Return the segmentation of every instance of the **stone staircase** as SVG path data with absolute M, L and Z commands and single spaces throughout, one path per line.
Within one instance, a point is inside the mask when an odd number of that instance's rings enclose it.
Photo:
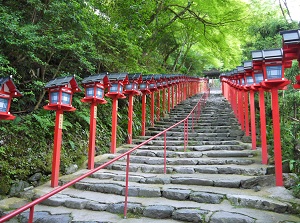
M 164 142 L 163 137 L 159 137 L 132 153 L 130 157 L 130 165 L 128 210 L 127 219 L 123 218 L 126 158 L 120 160 L 95 173 L 89 178 L 83 180 L 47 200 L 41 205 L 35 206 L 35 216 L 36 222 L 135 222 L 172 222 L 247 223 L 300 222 L 300 200 L 292 197 L 291 193 L 283 187 L 275 187 L 274 170 L 273 166 L 261 165 L 260 150 L 251 150 L 251 145 L 242 142 L 244 135 L 239 126 L 227 101 L 219 94 L 211 94 L 205 107 L 201 112 L 201 117 L 191 130 L 193 120 L 189 120 L 189 142 L 185 152 L 183 141 L 183 124 L 167 132 L 167 174 L 164 174 Z M 156 123 L 155 127 L 149 127 L 145 137 L 139 137 L 133 140 L 133 144 L 138 144 L 184 118 L 190 111 L 199 99 L 201 95 L 197 95 L 179 105 L 165 118 Z M 124 145 L 118 149 L 118 154 L 108 154 L 97 157 L 96 163 L 98 166 L 134 147 L 136 145 Z M 52 190 L 48 184 L 34 189 L 34 197 L 38 197 Z M 62 184 L 88 171 L 80 170 L 72 175 L 60 178 Z M 287 186 L 291 180 L 288 173 L 283 175 Z M 28 212 L 19 217 L 23 223 L 28 217 Z

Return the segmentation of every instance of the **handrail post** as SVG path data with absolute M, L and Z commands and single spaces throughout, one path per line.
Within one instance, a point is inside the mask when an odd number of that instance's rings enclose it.
M 192 132 L 194 132 L 194 110 L 192 113 Z
M 32 223 L 33 222 L 34 212 L 34 207 L 36 206 L 32 206 L 30 209 L 29 218 L 28 223 Z
M 186 150 L 186 122 L 187 122 L 185 119 L 184 124 L 184 153 Z
M 130 157 L 130 153 L 127 154 L 126 165 L 126 173 L 125 182 L 126 180 L 125 185 L 125 195 L 124 210 L 124 217 L 126 220 L 127 216 L 127 211 L 128 197 L 128 193 L 129 177 L 129 173 Z
M 188 125 L 189 127 L 188 123 L 189 117 L 187 120 L 186 133 L 186 146 L 188 146 Z
M 166 164 L 167 160 L 166 157 L 167 159 L 166 145 L 166 140 L 167 130 L 164 134 L 164 174 L 166 174 Z

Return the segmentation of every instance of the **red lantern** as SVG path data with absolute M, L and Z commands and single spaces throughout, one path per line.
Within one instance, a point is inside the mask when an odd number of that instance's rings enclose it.
M 15 85 L 13 81 L 12 80 L 12 76 L 10 76 L 8 77 L 0 78 L 0 120 L 11 120 L 15 119 L 15 116 L 11 115 L 10 112 L 9 113 L 12 98 L 22 96 L 22 94 L 17 90 Z
M 48 105 L 44 106 L 45 111 L 46 110 L 55 110 L 70 111 L 74 111 L 77 109 L 72 106 L 72 99 L 73 93 L 82 91 L 79 88 L 74 76 L 69 76 L 67 77 L 60 77 L 52 80 L 46 84 L 45 89 L 48 89 L 49 95 L 49 101 Z

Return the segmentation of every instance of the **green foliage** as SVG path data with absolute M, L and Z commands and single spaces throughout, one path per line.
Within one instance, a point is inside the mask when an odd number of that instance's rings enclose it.
M 133 0 L 98 1 L 64 0 L 49 1 L 31 0 L 7 0 L 0 3 L 0 77 L 12 75 L 17 86 L 24 96 L 13 100 L 11 112 L 18 117 L 12 122 L 0 122 L 0 169 L 0 193 L 7 193 L 7 188 L 14 180 L 27 178 L 37 172 L 41 172 L 46 176 L 50 175 L 53 144 L 53 134 L 55 113 L 43 110 L 42 106 L 47 104 L 47 94 L 43 89 L 46 82 L 56 77 L 76 74 L 76 79 L 80 83 L 83 78 L 94 73 L 108 72 L 181 73 L 201 75 L 203 69 L 218 67 L 226 69 L 240 64 L 243 49 L 247 50 L 258 47 L 260 43 L 269 46 L 273 41 L 279 44 L 279 36 L 273 37 L 279 30 L 295 27 L 295 24 L 287 24 L 269 19 L 275 10 L 269 10 L 267 14 L 258 1 L 248 5 L 242 0 L 213 0 L 208 2 L 197 0 L 192 1 L 176 0 L 155 1 Z M 89 132 L 89 105 L 79 102 L 84 93 L 79 93 L 73 96 L 73 106 L 77 108 L 76 112 L 64 113 L 63 137 L 61 157 L 61 174 L 71 163 L 81 165 L 87 156 Z M 96 146 L 96 154 L 107 152 L 110 146 L 111 118 L 111 99 L 107 104 L 98 106 Z M 118 133 L 118 144 L 124 143 L 127 138 L 127 100 L 119 100 Z M 141 97 L 135 97 L 133 135 L 138 135 L 141 130 Z M 247 28 L 250 24 L 250 32 Z

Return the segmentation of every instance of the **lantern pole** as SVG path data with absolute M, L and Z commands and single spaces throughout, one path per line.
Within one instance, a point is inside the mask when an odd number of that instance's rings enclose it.
M 174 89 L 176 87 L 172 84 L 172 110 L 174 107 L 174 103 L 175 99 L 174 94 Z
M 244 102 L 243 97 L 243 90 L 238 90 L 238 96 L 239 110 L 238 108 L 239 112 L 239 120 L 241 125 L 241 129 L 244 131 L 245 130 L 244 119 L 244 107 L 243 100 Z
M 156 110 L 157 108 L 156 112 L 157 110 L 156 115 L 156 121 L 159 121 L 160 119 L 160 90 L 158 90 L 156 95 L 157 97 L 156 101 L 157 99 L 157 107 Z
M 155 101 L 154 96 L 155 98 L 154 92 L 151 92 L 151 107 L 150 120 L 152 128 L 154 125 L 154 112 L 155 108 L 153 107 L 155 107 L 155 103 L 154 103 Z
M 166 94 L 165 96 L 166 92 L 166 90 L 164 87 L 162 91 L 163 96 L 162 97 L 162 103 L 163 117 L 165 116 L 165 98 Z
M 133 114 L 133 94 L 129 94 L 129 100 L 128 115 L 128 138 L 127 142 L 128 144 L 132 144 L 132 130 Z
M 274 148 L 275 166 L 276 186 L 283 186 L 282 167 L 282 162 L 281 143 L 280 124 L 280 120 L 278 102 L 278 89 L 276 88 L 271 88 L 272 102 L 272 108 L 273 128 Z
M 264 91 L 264 90 L 265 89 L 261 88 L 259 90 L 259 96 L 260 114 L 260 121 L 261 135 L 261 139 L 262 157 L 262 164 L 267 164 L 268 162 L 268 157 L 267 144 L 266 131 L 267 133 L 266 126 L 265 108 Z
M 142 125 L 142 134 L 140 135 L 145 136 L 146 128 L 146 94 L 142 94 L 142 123 L 141 121 Z
M 112 98 L 112 127 L 111 144 L 111 148 L 110 152 L 113 154 L 116 153 L 116 145 L 117 129 L 117 120 L 118 104 L 118 99 L 116 96 Z
M 250 135 L 249 124 L 249 104 L 248 91 L 244 91 L 244 95 L 245 107 L 245 130 L 246 136 L 249 136 Z
M 170 93 L 171 89 L 171 86 L 168 86 L 168 97 L 167 95 L 168 99 L 168 113 L 170 113 L 170 105 L 171 101 L 169 100 L 171 100 L 170 95 L 171 91 Z
M 89 143 L 88 160 L 88 169 L 94 169 L 94 164 L 95 148 L 96 132 L 96 128 L 97 110 L 97 104 L 96 102 L 92 102 L 90 108 L 90 132 Z
M 56 187 L 58 186 L 58 182 L 60 165 L 60 155 L 62 138 L 63 118 L 63 110 L 59 109 L 57 110 L 56 111 L 56 119 L 55 123 L 54 140 L 54 147 L 52 161 L 52 166 L 51 183 L 51 187 Z
M 256 129 L 255 112 L 255 92 L 254 90 L 250 90 L 250 105 L 251 121 L 251 130 L 252 146 L 252 150 L 256 150 Z

